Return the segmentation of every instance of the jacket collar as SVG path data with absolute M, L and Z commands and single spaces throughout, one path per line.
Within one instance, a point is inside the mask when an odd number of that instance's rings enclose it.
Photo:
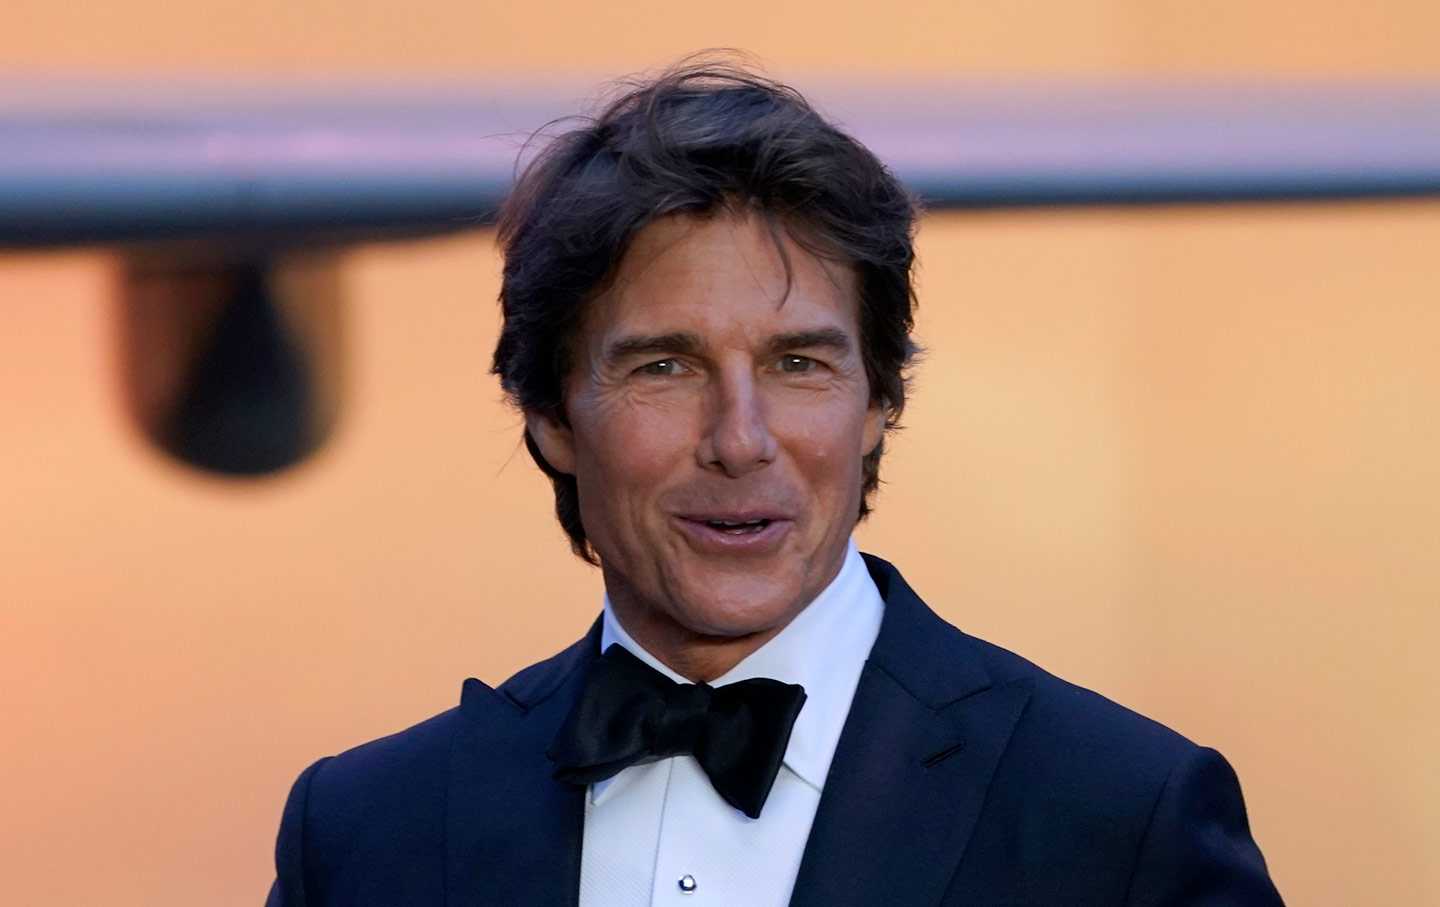
M 446 822 L 446 907 L 511 907 L 515 905 L 575 905 L 578 901 L 585 790 L 553 780 L 546 752 L 599 652 L 600 622 L 596 621 L 587 636 L 555 657 L 524 670 L 495 690 L 474 678 L 465 682 L 452 751 Z
M 881 631 L 863 674 L 821 800 L 796 881 L 791 907 L 933 907 L 941 903 L 975 827 L 987 788 L 1032 690 L 1028 681 L 995 684 L 974 656 L 969 638 L 931 612 L 888 562 L 866 555 L 867 565 L 887 604 Z

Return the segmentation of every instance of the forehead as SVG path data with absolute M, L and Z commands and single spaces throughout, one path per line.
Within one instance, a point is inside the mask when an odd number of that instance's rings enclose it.
M 597 342 L 616 332 L 664 333 L 674 331 L 758 335 L 817 327 L 835 327 L 851 333 L 857 332 L 859 304 L 853 267 L 820 258 L 797 242 L 786 229 L 758 214 L 725 212 L 702 218 L 684 215 L 665 216 L 637 232 L 610 285 L 586 307 L 584 333 L 588 342 Z

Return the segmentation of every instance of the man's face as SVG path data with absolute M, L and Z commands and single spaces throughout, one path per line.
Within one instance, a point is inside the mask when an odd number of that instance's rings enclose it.
M 863 456 L 879 444 L 885 423 L 882 408 L 873 402 L 861 355 L 857 296 L 852 269 L 822 262 L 754 214 L 719 214 L 706 220 L 673 215 L 638 232 L 611 288 L 588 305 L 564 399 L 569 426 L 532 414 L 529 425 L 549 464 L 576 477 L 583 525 L 600 559 L 612 604 L 625 628 L 658 657 L 685 674 L 702 652 L 743 640 L 744 655 L 780 630 L 836 576 L 859 509 Z M 776 233 L 792 261 L 789 293 Z

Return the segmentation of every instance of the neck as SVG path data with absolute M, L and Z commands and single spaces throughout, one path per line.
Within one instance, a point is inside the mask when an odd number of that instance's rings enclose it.
M 634 640 L 663 664 L 692 683 L 709 683 L 721 677 L 779 633 L 783 626 L 736 637 L 698 635 L 679 627 L 652 627 L 642 621 L 638 626 L 617 610 L 616 617 Z
M 684 625 L 670 616 L 640 607 L 624 595 L 611 588 L 607 594 L 610 614 L 620 629 L 649 655 L 679 676 L 692 683 L 710 683 L 724 675 L 780 633 L 790 621 L 790 616 L 777 625 L 742 634 L 703 633 Z

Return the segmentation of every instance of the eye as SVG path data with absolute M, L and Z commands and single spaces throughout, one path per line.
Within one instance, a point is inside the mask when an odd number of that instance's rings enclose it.
M 671 358 L 646 364 L 638 370 L 643 374 L 657 376 L 667 376 L 679 374 L 682 369 L 681 363 L 677 359 Z
M 791 373 L 804 373 L 812 370 L 817 365 L 817 361 L 805 356 L 788 354 L 781 357 L 779 361 L 779 367 L 781 371 Z

